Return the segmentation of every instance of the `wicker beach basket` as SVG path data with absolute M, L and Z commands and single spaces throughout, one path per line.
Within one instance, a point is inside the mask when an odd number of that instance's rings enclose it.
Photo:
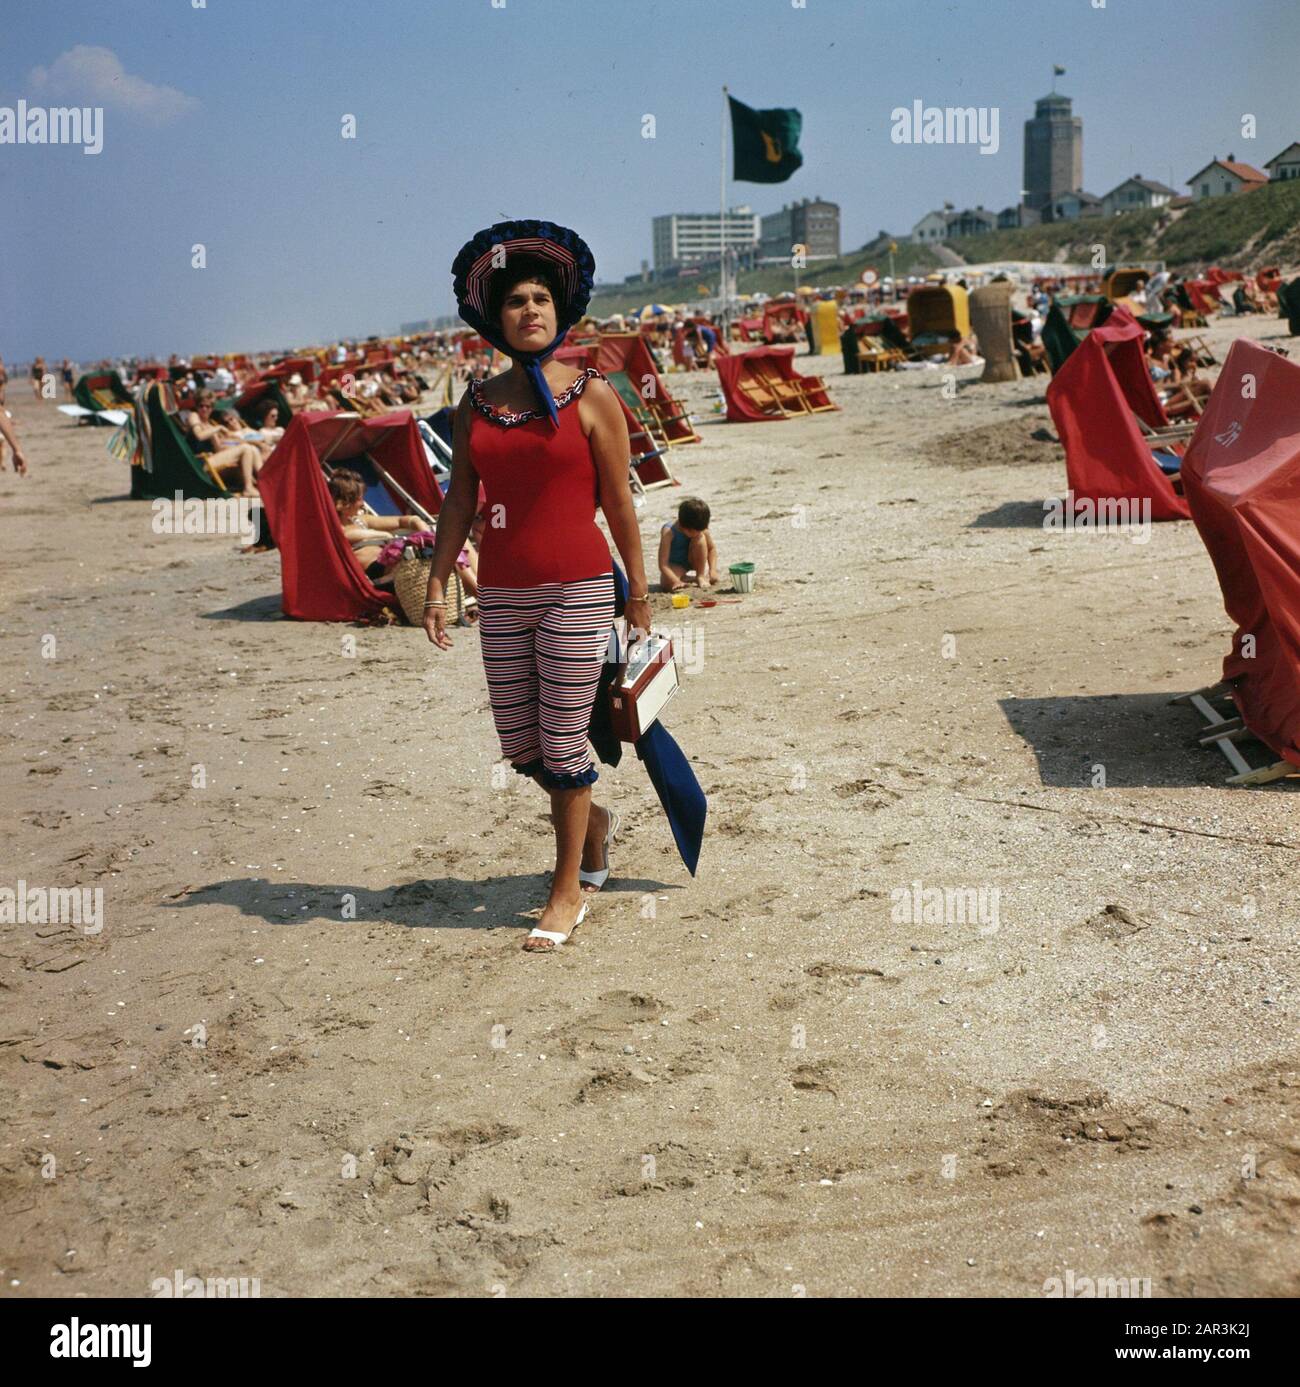
M 417 551 L 408 548 L 394 569 L 394 589 L 404 614 L 413 626 L 424 627 L 424 607 L 433 557 L 421 558 Z M 453 570 L 446 592 L 446 624 L 459 626 L 465 623 L 466 605 L 463 585 L 457 571 Z
M 968 301 L 972 328 L 985 361 L 981 383 L 1017 380 L 1020 376 L 1013 339 L 1011 308 L 1012 285 L 1006 281 L 999 281 L 980 287 L 972 292 Z

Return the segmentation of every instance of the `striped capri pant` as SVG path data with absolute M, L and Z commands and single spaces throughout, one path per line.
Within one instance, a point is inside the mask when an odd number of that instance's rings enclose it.
M 586 579 L 516 588 L 480 586 L 478 629 L 492 712 L 503 755 L 522 775 L 540 774 L 548 788 L 578 788 L 599 778 L 589 754 L 587 731 L 614 618 L 615 592 L 612 572 Z

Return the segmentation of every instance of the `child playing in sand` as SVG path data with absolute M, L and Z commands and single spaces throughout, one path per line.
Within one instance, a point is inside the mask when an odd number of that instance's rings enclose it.
M 697 585 L 706 590 L 719 582 L 717 550 L 709 530 L 710 507 L 700 498 L 687 498 L 679 504 L 677 522 L 663 524 L 661 531 L 658 559 L 662 590 L 666 592 L 676 591 L 686 586 L 686 579 L 693 571 Z

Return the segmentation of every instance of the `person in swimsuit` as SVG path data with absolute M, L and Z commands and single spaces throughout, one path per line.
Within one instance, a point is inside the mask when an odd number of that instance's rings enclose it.
M 214 398 L 210 391 L 202 389 L 196 393 L 194 410 L 184 428 L 194 453 L 205 456 L 206 462 L 216 471 L 224 483 L 233 481 L 237 476 L 242 483 L 242 490 L 234 494 L 249 497 L 256 497 L 255 478 L 262 465 L 262 454 L 253 444 L 235 439 L 227 427 L 213 418 Z
M 25 476 L 28 471 L 28 462 L 19 442 L 13 425 L 6 411 L 0 403 L 0 471 L 4 466 L 4 445 L 6 441 L 12 451 L 14 470 L 20 476 Z
M 679 504 L 677 522 L 664 525 L 661 529 L 658 563 L 662 588 L 667 592 L 677 591 L 686 586 L 686 579 L 693 570 L 698 586 L 706 590 L 719 582 L 717 551 L 709 527 L 711 515 L 709 505 L 699 498 L 687 498 Z
M 34 398 L 40 399 L 44 380 L 47 373 L 47 369 L 44 356 L 37 356 L 33 362 L 30 369 L 31 382 Z
M 444 592 L 453 562 L 475 519 L 481 478 L 486 497 L 479 567 L 479 631 L 492 712 L 504 759 L 549 792 L 556 847 L 555 870 L 540 921 L 523 945 L 527 951 L 548 951 L 563 943 L 587 912 L 586 886 L 598 889 L 608 879 L 608 850 L 618 823 L 614 810 L 593 803 L 591 786 L 597 778 L 586 736 L 614 617 L 615 593 L 611 554 L 594 516 L 598 505 L 625 564 L 629 590 L 625 611 L 628 627 L 648 633 L 651 618 L 639 528 L 629 485 L 630 443 L 619 396 L 594 367 L 578 370 L 550 356 L 585 309 L 595 268 L 589 250 L 572 231 L 543 222 L 501 223 L 466 243 L 453 268 L 460 315 L 512 360 L 508 371 L 484 381 L 472 381 L 454 414 L 452 479 L 441 509 L 426 608 L 426 632 L 437 649 L 448 650 Z
M 415 515 L 384 516 L 367 513 L 365 509 L 365 483 L 360 474 L 350 469 L 339 468 L 328 478 L 328 488 L 348 541 L 359 563 L 367 570 L 378 558 L 381 549 L 401 531 L 420 531 L 429 528 Z

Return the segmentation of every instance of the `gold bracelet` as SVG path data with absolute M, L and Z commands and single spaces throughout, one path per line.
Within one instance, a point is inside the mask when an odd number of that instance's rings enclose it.
M 628 598 L 626 600 L 630 602 L 635 601 L 643 601 L 648 599 L 649 593 L 647 590 L 647 593 L 638 597 L 639 596 L 633 596 L 629 594 Z

